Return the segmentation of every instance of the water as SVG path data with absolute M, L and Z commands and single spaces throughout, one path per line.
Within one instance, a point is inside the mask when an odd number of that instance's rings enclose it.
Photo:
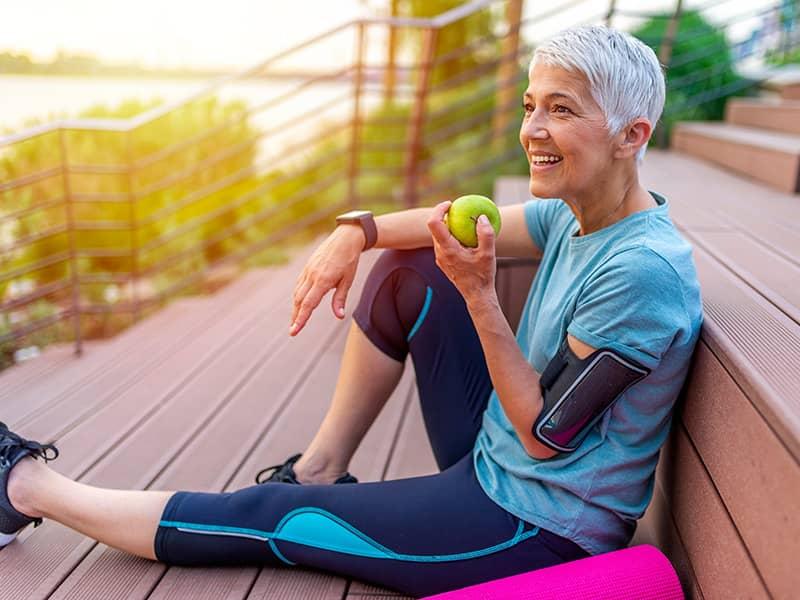
M 198 80 L 25 76 L 0 75 L 0 131 L 20 131 L 26 127 L 26 122 L 35 119 L 46 121 L 66 117 L 75 117 L 83 110 L 99 104 L 112 107 L 127 99 L 146 101 L 158 99 L 168 102 L 179 101 L 208 85 L 208 81 Z M 323 84 L 315 84 L 312 89 L 299 94 L 291 99 L 257 115 L 258 125 L 274 127 L 290 117 L 346 94 L 351 87 L 346 81 Z M 299 84 L 290 82 L 245 81 L 226 85 L 217 93 L 222 100 L 239 99 L 253 107 L 292 89 Z M 346 115 L 351 105 L 345 100 L 332 112 L 338 116 Z

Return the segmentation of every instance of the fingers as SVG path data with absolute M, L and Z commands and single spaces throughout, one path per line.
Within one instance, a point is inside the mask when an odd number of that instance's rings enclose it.
M 311 287 L 299 303 L 297 314 L 293 319 L 293 323 L 290 327 L 289 335 L 294 336 L 301 331 L 313 311 L 319 304 L 322 298 L 330 287 L 317 284 Z
M 345 304 L 346 298 L 353 281 L 353 277 L 344 276 L 339 283 L 332 298 L 332 308 L 335 316 L 340 319 L 343 319 L 345 314 Z
M 447 226 L 443 221 L 452 203 L 449 201 L 445 201 L 435 206 L 427 224 L 435 242 L 446 243 L 451 236 Z
M 290 322 L 290 326 L 295 323 L 302 302 L 311 286 L 311 280 L 307 276 L 305 271 L 304 271 L 297 283 L 293 297 L 293 308 Z
M 495 236 L 494 229 L 486 215 L 480 215 L 476 227 L 476 231 L 478 243 L 478 252 L 482 253 L 485 252 L 494 253 L 494 238 Z

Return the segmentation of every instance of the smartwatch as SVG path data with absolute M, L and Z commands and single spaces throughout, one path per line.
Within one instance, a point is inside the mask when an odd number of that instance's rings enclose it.
M 367 250 L 373 247 L 377 240 L 377 229 L 372 212 L 368 210 L 353 210 L 335 217 L 337 225 L 344 224 L 352 224 L 359 225 L 364 232 L 366 241 L 363 250 Z

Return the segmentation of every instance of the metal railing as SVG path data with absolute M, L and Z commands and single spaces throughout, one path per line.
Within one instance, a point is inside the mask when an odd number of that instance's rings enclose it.
M 316 227 L 330 228 L 331 216 L 353 206 L 409 207 L 472 191 L 490 192 L 492 179 L 501 173 L 527 173 L 527 165 L 517 142 L 519 99 L 526 83 L 526 65 L 539 27 L 569 10 L 579 10 L 581 22 L 611 22 L 624 13 L 614 1 L 570 0 L 520 19 L 521 0 L 475 0 L 433 18 L 367 18 L 345 23 L 279 53 L 247 70 L 219 79 L 182 100 L 153 107 L 127 119 L 71 119 L 51 122 L 0 139 L 0 350 L 8 353 L 44 338 L 73 341 L 79 354 L 84 340 L 127 325 L 177 295 L 201 289 L 205 280 L 222 268 L 251 260 Z M 270 71 L 286 73 L 286 63 L 330 47 L 335 40 L 346 38 L 352 51 L 349 60 L 335 60 L 298 81 L 280 77 L 282 84 L 247 104 L 222 99 L 229 87 L 250 81 L 270 82 Z M 453 28 L 466 27 L 472 18 L 482 30 L 454 48 L 446 45 Z M 376 63 L 377 47 L 386 58 Z M 673 54 L 670 61 L 689 60 Z

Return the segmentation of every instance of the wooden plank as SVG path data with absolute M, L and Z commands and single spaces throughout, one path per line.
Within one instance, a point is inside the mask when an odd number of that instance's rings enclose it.
M 678 424 L 673 430 L 673 436 L 668 450 L 662 454 L 658 472 L 660 484 L 665 493 L 669 507 L 704 597 L 713 598 L 762 599 L 769 596 L 766 588 L 720 498 L 708 473 L 703 465 L 684 428 Z
M 194 439 L 203 441 L 205 448 L 190 447 L 167 470 L 169 477 L 161 477 L 154 483 L 155 487 L 182 488 L 220 489 L 222 483 L 219 478 L 230 474 L 243 457 L 228 457 L 220 464 L 219 445 L 230 439 L 245 439 L 247 428 L 253 429 L 252 415 L 257 413 L 259 403 L 263 403 L 263 389 L 276 389 L 285 378 L 283 374 L 297 365 L 299 356 L 291 356 L 283 350 L 277 353 L 285 364 L 270 364 L 262 369 L 265 376 L 269 375 L 269 382 L 257 376 L 237 394 L 236 407 L 219 411 L 238 414 L 239 430 L 234 432 L 227 428 L 223 440 L 216 434 L 217 424 L 211 423 L 202 435 L 196 435 Z M 192 585 L 190 598 L 213 597 L 230 597 L 247 577 L 235 569 L 202 570 L 203 575 Z M 357 456 L 369 456 L 369 461 L 376 464 L 372 475 L 380 475 L 385 466 L 374 458 L 382 454 L 376 446 L 382 442 L 387 449 L 383 451 L 384 463 L 389 444 L 377 440 L 387 440 L 392 437 L 384 434 L 395 429 L 402 405 L 391 401 L 387 406 L 390 410 L 384 410 L 362 445 Z M 158 586 L 155 593 L 158 598 L 164 586 L 171 591 L 168 595 L 182 597 L 181 586 L 175 586 L 173 579 L 187 576 L 184 570 L 178 569 L 174 575 L 169 571 Z M 103 570 L 104 578 L 116 579 L 113 569 L 115 551 L 98 547 L 93 553 L 101 552 L 109 557 L 107 561 L 112 566 Z M 399 397 L 408 395 L 407 389 L 413 384 L 412 370 L 408 369 L 399 388 Z M 306 340 L 319 339 L 319 332 L 314 331 L 314 320 L 305 333 Z M 311 391 L 311 395 L 325 386 L 317 386 L 312 390 L 301 390 L 302 402 L 307 403 L 310 399 L 306 391 Z M 111 474 L 119 472 L 118 466 L 112 463 L 103 468 Z M 264 438 L 263 427 L 249 433 L 259 439 Z M 209 488 L 208 473 L 217 473 L 217 479 Z M 243 406 L 237 396 L 249 394 L 248 404 Z M 78 586 L 73 588 L 86 593 L 93 587 Z M 241 451 L 245 453 L 254 443 L 245 443 Z M 337 349 L 332 354 L 338 358 L 342 353 Z M 287 447 L 286 454 L 297 449 Z M 215 576 L 209 576 L 207 571 L 214 571 Z M 142 583 L 136 589 L 147 588 Z M 301 348 L 295 344 L 296 354 Z M 229 590 L 223 595 L 219 590 Z M 190 485 L 181 485 L 182 480 Z M 246 570 L 253 575 L 253 569 Z M 370 436 L 376 438 L 372 442 Z M 207 586 L 203 581 L 210 582 Z M 361 465 L 367 464 L 362 460 Z
M 278 321 L 269 328 L 262 319 L 278 318 L 274 315 L 263 315 L 258 295 L 244 301 L 235 312 L 223 315 L 194 340 L 194 344 L 183 349 L 162 364 L 160 369 L 118 398 L 59 441 L 62 457 L 54 466 L 69 476 L 78 477 L 85 474 L 96 464 L 106 459 L 110 449 L 169 404 L 171 400 L 197 373 L 201 373 L 222 356 L 241 333 L 261 323 L 265 331 L 277 330 Z M 55 569 L 52 563 L 45 569 L 40 565 L 51 560 L 53 554 L 49 551 L 24 563 L 19 556 L 19 548 L 24 547 L 33 539 L 65 535 L 67 551 L 60 554 L 72 560 L 91 550 L 93 543 L 72 532 L 62 533 L 56 523 L 47 523 L 37 530 L 23 532 L 21 538 L 24 543 L 11 545 L 0 554 L 0 569 L 12 573 L 11 579 L 17 584 L 19 579 L 26 580 L 21 584 L 32 594 L 45 595 L 51 591 L 42 587 L 47 583 L 47 575 Z M 60 567 L 63 577 L 75 565 L 66 560 Z M 281 314 L 277 320 L 285 327 L 285 315 Z
M 178 336 L 192 334 L 195 329 L 206 326 L 207 316 L 197 310 L 187 310 L 187 306 L 205 305 L 211 307 L 215 304 L 196 298 L 191 300 L 181 300 L 125 332 L 104 346 L 102 352 L 89 352 L 80 360 L 71 362 L 57 372 L 35 385 L 27 387 L 23 392 L 3 402 L 6 418 L 18 428 L 52 404 L 61 401 L 70 395 L 79 394 L 85 397 L 94 397 L 95 392 L 86 395 L 85 386 L 93 384 L 108 393 L 107 383 L 99 381 L 109 373 L 109 366 L 134 361 L 126 370 L 136 372 L 143 368 L 142 361 L 146 356 L 145 364 L 158 363 L 163 353 L 173 351 L 174 344 L 183 342 Z M 224 290 L 216 301 L 221 305 L 236 301 L 243 290 L 238 286 L 229 290 Z M 251 276 L 247 281 L 253 283 Z
M 798 324 L 800 324 L 800 267 L 736 231 L 727 232 L 704 232 L 699 235 L 689 233 L 692 240 L 730 269 L 742 280 Z
M 636 533 L 630 545 L 650 544 L 660 549 L 669 559 L 676 571 L 680 580 L 685 595 L 688 600 L 704 600 L 695 572 L 683 542 L 673 520 L 672 514 L 661 483 L 657 481 L 655 485 L 652 499 L 645 514 L 639 522 Z
M 703 338 L 783 442 L 790 450 L 795 460 L 800 460 L 800 331 L 797 324 L 729 272 L 721 268 L 717 262 L 699 247 L 694 253 L 704 300 L 705 319 Z
M 29 385 L 48 372 L 59 367 L 63 363 L 77 359 L 74 354 L 74 344 L 56 344 L 42 349 L 40 355 L 9 367 L 0 372 L 0 404 L 2 403 L 2 399 Z
M 797 517 L 800 495 L 800 467 L 706 344 L 701 342 L 695 354 L 694 365 L 686 388 L 688 392 L 683 408 L 682 422 L 708 471 L 729 514 L 772 595 L 777 598 L 789 598 L 800 586 L 800 572 L 797 568 L 797 558 L 800 554 L 800 522 Z

